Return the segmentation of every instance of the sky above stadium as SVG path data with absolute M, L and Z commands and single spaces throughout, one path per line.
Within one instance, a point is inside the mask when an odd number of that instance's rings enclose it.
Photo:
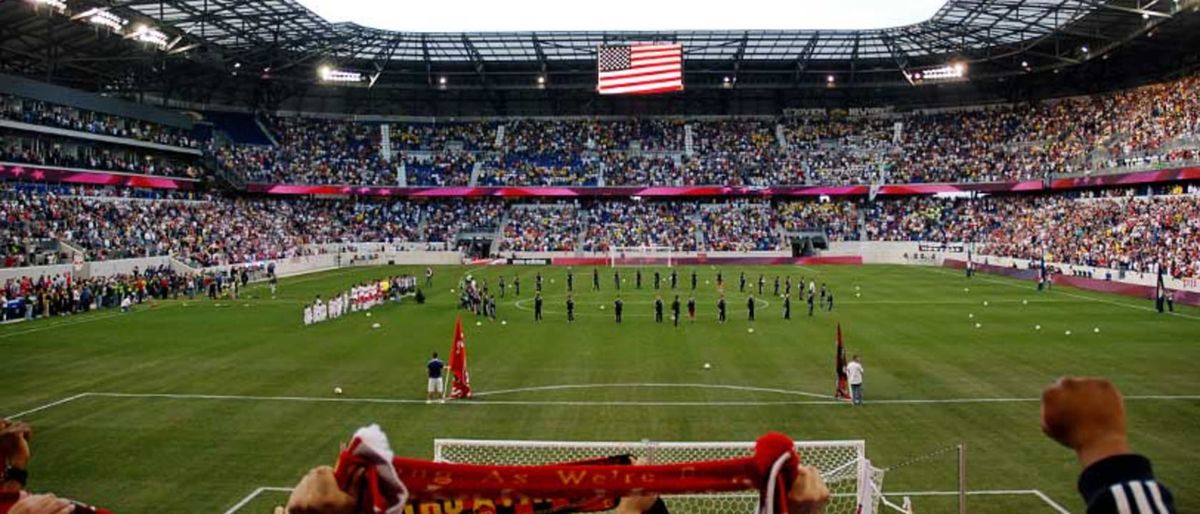
M 351 22 L 373 28 L 410 32 L 604 31 L 737 30 L 769 30 L 832 29 L 855 30 L 887 28 L 916 23 L 929 19 L 947 0 L 739 0 L 735 2 L 650 0 L 421 0 L 297 0 L 330 22 Z

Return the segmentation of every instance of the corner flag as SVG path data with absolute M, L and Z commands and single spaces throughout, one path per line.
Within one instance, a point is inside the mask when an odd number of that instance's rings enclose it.
M 455 333 L 448 364 L 450 378 L 452 382 L 449 391 L 451 398 L 467 398 L 471 396 L 465 339 L 460 316 L 456 321 Z
M 848 384 L 848 378 L 845 371 L 847 363 L 844 349 L 842 333 L 840 323 L 838 323 L 837 328 L 836 371 L 836 382 L 835 399 L 850 399 Z

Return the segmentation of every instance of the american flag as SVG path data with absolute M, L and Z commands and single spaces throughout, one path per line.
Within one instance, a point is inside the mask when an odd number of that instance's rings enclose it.
M 683 90 L 682 73 L 682 45 L 676 44 L 635 43 L 627 45 L 601 46 L 598 50 L 598 93 L 603 94 L 649 94 Z

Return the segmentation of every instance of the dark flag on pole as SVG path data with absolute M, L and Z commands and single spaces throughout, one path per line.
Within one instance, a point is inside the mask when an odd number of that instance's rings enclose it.
M 836 384 L 835 399 L 850 399 L 848 380 L 845 369 L 847 364 L 843 341 L 842 331 L 839 323 L 837 327 L 836 371 Z
M 1156 310 L 1160 313 L 1164 312 L 1164 303 L 1166 299 L 1166 291 L 1164 273 L 1164 266 L 1160 263 L 1158 266 L 1157 280 L 1155 294 L 1155 300 Z

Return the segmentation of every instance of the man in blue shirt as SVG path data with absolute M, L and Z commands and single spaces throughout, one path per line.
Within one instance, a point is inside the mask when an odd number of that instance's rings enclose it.
M 438 357 L 437 352 L 433 352 L 432 357 L 427 364 L 428 383 L 427 384 L 427 399 L 426 403 L 432 403 L 435 398 L 441 401 L 445 400 L 441 398 L 443 391 L 443 382 L 442 375 L 444 364 Z

